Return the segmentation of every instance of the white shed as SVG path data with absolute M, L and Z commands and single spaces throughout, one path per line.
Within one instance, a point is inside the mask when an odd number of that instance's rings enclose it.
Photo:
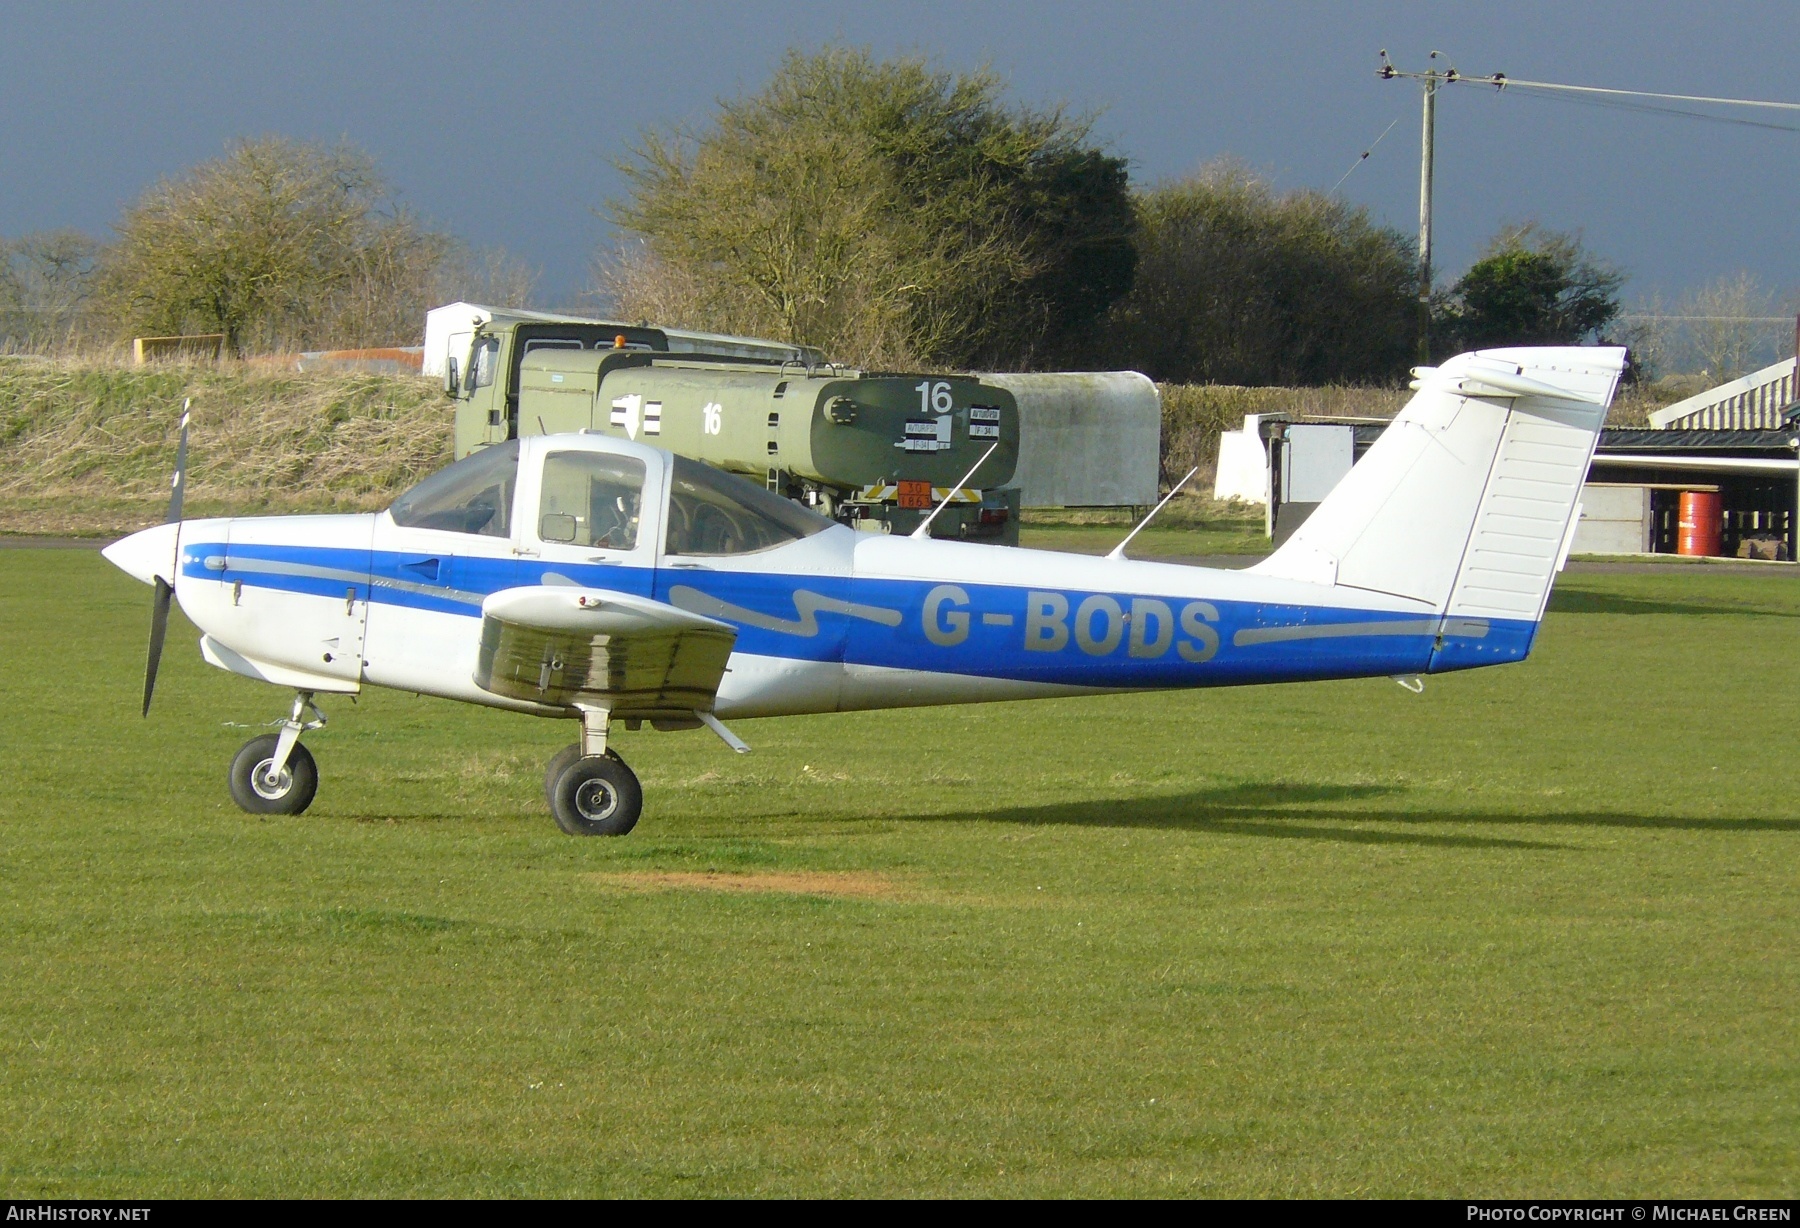
M 1086 373 L 982 374 L 981 378 L 1013 393 L 1020 413 L 1020 453 L 1012 484 L 1020 488 L 1025 507 L 1152 506 L 1160 496 L 1161 403 L 1155 383 L 1140 373 L 1128 372 Z

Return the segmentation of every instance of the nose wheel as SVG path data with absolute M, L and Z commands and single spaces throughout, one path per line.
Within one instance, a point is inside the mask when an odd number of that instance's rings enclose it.
M 309 751 L 298 741 L 301 732 L 322 727 L 326 721 L 313 702 L 312 692 L 299 692 L 289 717 L 281 723 L 281 733 L 261 735 L 244 744 L 233 758 L 229 774 L 229 789 L 234 802 L 247 813 L 297 815 L 307 810 L 317 791 L 318 769 Z M 312 719 L 302 719 L 309 711 Z
M 231 764 L 229 782 L 231 796 L 240 809 L 253 814 L 298 815 L 306 810 L 316 794 L 319 777 L 315 761 L 304 745 L 294 744 L 283 767 L 275 768 L 279 737 L 271 734 L 251 739 L 238 751 Z

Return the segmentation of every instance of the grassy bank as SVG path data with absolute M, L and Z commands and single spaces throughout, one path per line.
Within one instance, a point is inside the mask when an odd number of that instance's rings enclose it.
M 117 364 L 0 360 L 0 533 L 108 535 L 160 521 L 167 502 L 183 398 L 193 401 L 188 515 L 199 516 L 237 512 L 359 510 L 383 506 L 400 490 L 450 460 L 451 418 L 436 383 L 416 378 L 271 370 L 247 364 L 138 368 Z
M 85 552 L 0 552 L 0 924 L 0 1186 L 8 1197 L 735 1195 L 1318 1195 L 1792 1197 L 1800 1180 L 1800 1060 L 1792 1030 L 1800 963 L 1800 810 L 1786 759 L 1748 740 L 1799 723 L 1800 586 L 1787 577 L 1690 572 L 1565 576 L 1531 661 L 1435 679 L 1416 697 L 1383 680 L 743 722 L 755 754 L 736 758 L 705 734 L 620 733 L 617 746 L 646 782 L 647 816 L 624 840 L 564 838 L 543 811 L 541 764 L 571 733 L 558 724 L 385 693 L 328 705 L 331 727 L 310 737 L 325 781 L 307 817 L 258 822 L 224 797 L 230 753 L 286 702 L 277 691 L 203 667 L 178 620 L 151 719 L 136 720 L 148 593 Z
M 176 448 L 176 424 L 184 397 L 194 399 L 188 513 L 195 516 L 236 513 L 367 510 L 384 506 L 411 483 L 449 461 L 453 414 L 433 381 L 409 377 L 281 370 L 256 363 L 140 368 L 118 362 L 0 358 L 0 534 L 111 536 L 161 520 Z M 1163 472 L 1169 480 L 1200 464 L 1195 491 L 1209 490 L 1219 431 L 1239 429 L 1246 413 L 1389 417 L 1405 404 L 1405 390 L 1334 387 L 1303 389 L 1163 385 Z M 1241 514 L 1184 500 L 1144 546 L 1168 554 L 1230 552 L 1212 538 L 1157 544 L 1177 523 L 1220 524 L 1226 539 L 1238 537 Z M 1622 399 L 1612 420 L 1637 422 L 1660 401 L 1649 391 Z M 1066 517 L 1033 515 L 1027 521 L 1060 532 L 1070 523 Z

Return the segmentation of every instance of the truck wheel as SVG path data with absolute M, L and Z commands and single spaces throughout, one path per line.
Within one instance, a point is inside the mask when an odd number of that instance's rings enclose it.
M 580 757 L 562 770 L 552 791 L 551 808 L 558 826 L 571 835 L 624 835 L 633 829 L 641 813 L 642 805 L 641 785 L 630 768 L 614 755 Z
M 316 794 L 318 773 L 315 761 L 303 744 L 295 744 L 280 777 L 272 783 L 266 779 L 266 770 L 273 760 L 278 741 L 278 735 L 268 734 L 251 739 L 234 755 L 229 774 L 229 789 L 234 802 L 247 813 L 297 815 L 306 810 Z

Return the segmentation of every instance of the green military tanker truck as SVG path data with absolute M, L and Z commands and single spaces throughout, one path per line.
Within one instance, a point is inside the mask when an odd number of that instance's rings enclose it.
M 1019 411 L 1011 392 L 974 376 L 866 373 L 820 362 L 812 353 L 785 360 L 722 337 L 711 348 L 738 352 L 708 354 L 706 338 L 684 351 L 673 349 L 670 332 L 590 322 L 493 319 L 473 329 L 467 351 L 446 355 L 445 390 L 456 399 L 456 455 L 521 435 L 589 430 L 647 442 L 746 476 L 859 530 L 909 534 L 941 501 L 951 500 L 931 523 L 931 536 L 1017 544 L 1020 492 L 1011 484 L 1019 455 Z

